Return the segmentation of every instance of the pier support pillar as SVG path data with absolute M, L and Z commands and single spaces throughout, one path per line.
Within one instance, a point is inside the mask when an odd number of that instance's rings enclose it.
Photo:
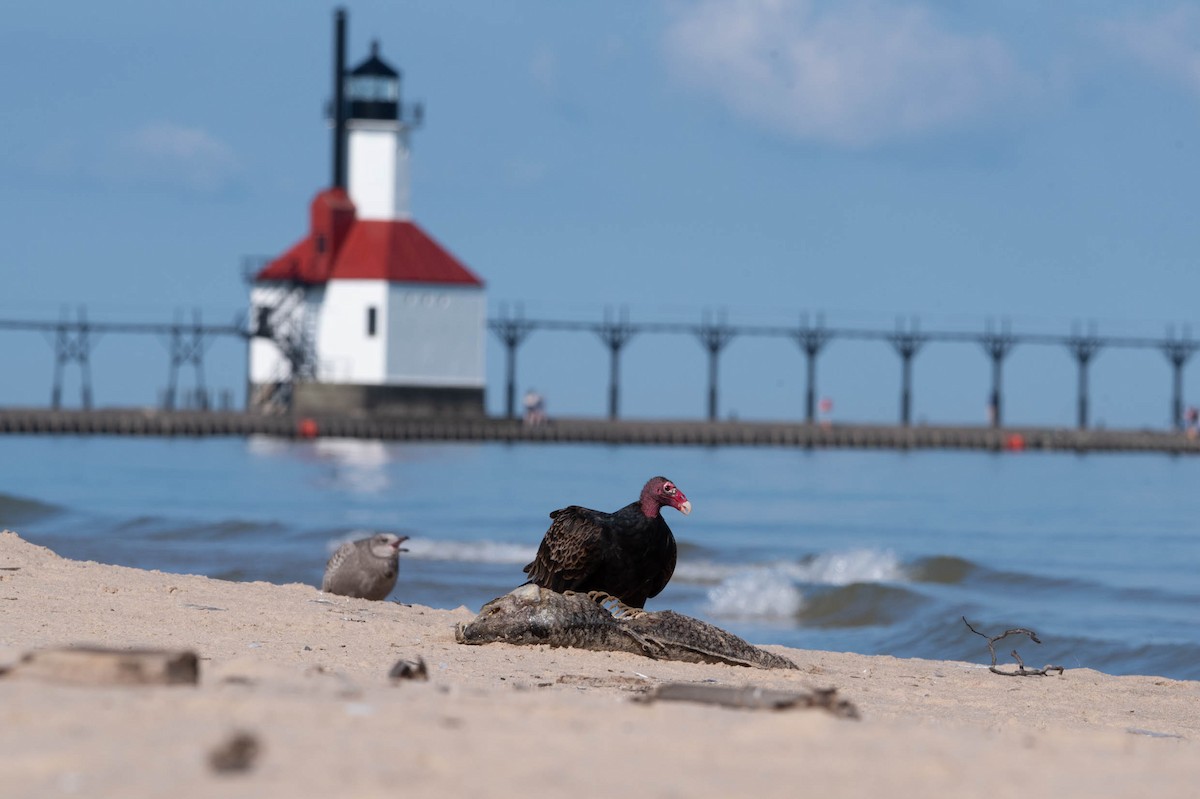
M 63 380 L 65 365 L 73 362 L 79 364 L 81 375 L 81 407 L 85 410 L 92 409 L 92 385 L 90 369 L 90 353 L 96 339 L 92 335 L 93 331 L 87 322 L 85 309 L 81 306 L 78 311 L 78 320 L 73 324 L 67 321 L 65 311 L 62 320 L 54 327 L 54 338 L 52 343 L 55 351 L 55 363 L 51 401 L 52 409 L 59 410 L 62 404 Z
M 610 373 L 608 407 L 608 418 L 615 421 L 619 416 L 619 399 L 620 393 L 619 364 L 621 351 L 637 331 L 628 323 L 628 308 L 622 307 L 619 319 L 614 320 L 608 308 L 606 308 L 604 321 L 597 330 L 599 336 L 610 352 Z
M 1200 346 L 1200 342 L 1191 341 L 1189 331 L 1185 326 L 1182 339 L 1175 338 L 1173 328 L 1168 328 L 1167 337 L 1162 343 L 1161 347 L 1172 367 L 1172 396 L 1170 412 L 1171 424 L 1176 431 L 1184 429 L 1183 374 L 1185 365 Z
M 175 410 L 179 370 L 182 365 L 190 364 L 194 367 L 197 402 L 200 410 L 209 410 L 208 396 L 204 377 L 203 356 L 207 346 L 199 309 L 193 311 L 193 325 L 189 328 L 185 328 L 177 314 L 175 323 L 171 327 L 168 344 L 170 362 L 167 388 L 164 397 L 164 410 Z
M 985 351 L 992 360 L 992 387 L 988 403 L 990 423 L 993 428 L 1003 427 L 1002 370 L 1003 361 L 1010 353 L 1016 342 L 1015 338 L 1011 333 L 1006 319 L 1001 325 L 1001 332 L 992 332 L 990 320 L 980 341 Z
M 525 319 L 518 305 L 516 316 L 510 317 L 506 306 L 501 305 L 501 318 L 489 322 L 489 327 L 506 347 L 506 416 L 510 419 L 517 419 L 516 363 L 517 349 L 525 340 L 532 331 L 533 327 L 532 323 Z
M 1088 334 L 1081 334 L 1077 324 L 1067 340 L 1067 346 L 1077 361 L 1078 369 L 1077 410 L 1077 426 L 1079 430 L 1087 429 L 1089 421 L 1088 368 L 1091 360 L 1101 349 L 1102 343 L 1095 333 L 1095 325 L 1091 326 Z
M 809 327 L 806 313 L 801 319 L 800 326 L 792 335 L 805 354 L 806 362 L 805 421 L 810 424 L 815 423 L 816 409 L 816 358 L 831 338 L 832 334 L 824 328 L 822 316 L 818 315 L 815 327 Z
M 718 363 L 720 353 L 731 341 L 735 334 L 733 329 L 726 324 L 723 311 L 714 322 L 706 310 L 703 316 L 701 325 L 696 329 L 696 334 L 708 353 L 708 419 L 715 422 L 718 417 Z
M 927 340 L 925 336 L 917 332 L 917 322 L 914 317 L 908 330 L 903 329 L 902 320 L 897 320 L 897 331 L 890 335 L 889 339 L 902 361 L 902 381 L 900 403 L 900 424 L 905 427 L 910 426 L 912 405 L 911 370 L 912 360 Z

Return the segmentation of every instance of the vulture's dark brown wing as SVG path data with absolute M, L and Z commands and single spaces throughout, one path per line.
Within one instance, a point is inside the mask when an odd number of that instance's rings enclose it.
M 606 515 L 580 506 L 570 506 L 551 512 L 550 516 L 553 520 L 540 545 L 535 559 L 524 568 L 531 582 L 555 591 L 573 590 L 583 582 L 595 568 L 596 556 L 601 548 L 605 546 L 601 516 Z
M 670 580 L 676 567 L 677 557 L 677 545 L 672 534 L 669 543 L 667 553 L 663 561 L 661 570 L 657 581 L 648 594 L 648 597 L 655 597 L 664 589 Z

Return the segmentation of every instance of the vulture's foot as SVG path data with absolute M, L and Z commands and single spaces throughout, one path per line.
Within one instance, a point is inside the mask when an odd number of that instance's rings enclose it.
M 588 597 L 599 604 L 611 613 L 616 619 L 633 619 L 648 615 L 644 609 L 631 607 L 612 595 L 602 591 L 588 591 Z

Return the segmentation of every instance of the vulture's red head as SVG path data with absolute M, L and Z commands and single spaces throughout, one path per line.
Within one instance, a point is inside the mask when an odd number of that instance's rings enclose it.
M 645 485 L 642 491 L 640 500 L 643 513 L 648 517 L 658 516 L 662 506 L 669 506 L 675 508 L 685 515 L 691 512 L 691 503 L 684 494 L 673 482 L 662 476 L 657 476 L 650 479 Z

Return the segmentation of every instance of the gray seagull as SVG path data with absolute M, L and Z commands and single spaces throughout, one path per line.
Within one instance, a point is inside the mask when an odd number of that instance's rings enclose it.
M 335 594 L 372 600 L 384 600 L 395 586 L 398 572 L 398 553 L 406 550 L 399 546 L 410 537 L 381 533 L 368 538 L 347 542 L 341 545 L 330 558 L 327 564 L 322 583 L 322 591 Z

